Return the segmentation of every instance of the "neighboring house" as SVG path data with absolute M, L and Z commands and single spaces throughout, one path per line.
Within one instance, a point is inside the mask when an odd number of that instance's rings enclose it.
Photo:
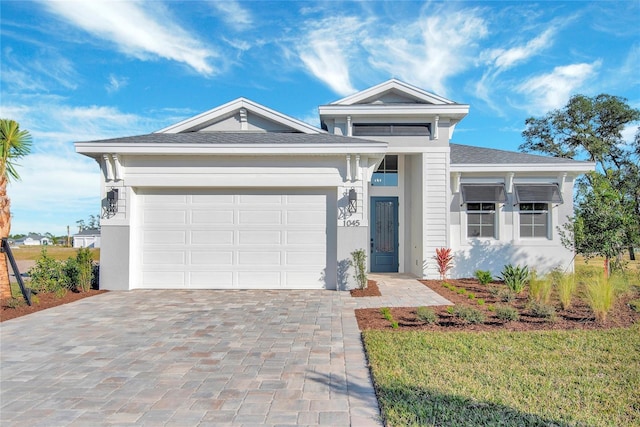
M 15 241 L 16 246 L 24 245 L 28 246 L 41 245 L 52 245 L 52 240 L 44 236 L 36 234 L 30 234 L 25 237 Z
M 100 238 L 101 234 L 100 229 L 84 229 L 78 233 L 73 236 L 73 248 L 100 248 Z
M 427 278 L 439 277 L 433 257 L 438 247 L 451 247 L 456 257 L 453 276 L 470 276 L 476 268 L 497 272 L 507 263 L 524 264 L 543 272 L 555 267 L 572 268 L 572 253 L 562 246 L 556 229 L 572 215 L 573 182 L 578 175 L 593 169 L 595 164 L 449 143 L 457 124 L 466 116 L 470 108 L 393 79 L 320 108 L 321 130 L 244 98 L 240 98 L 152 134 L 106 140 L 75 143 L 77 151 L 101 163 L 103 208 L 100 286 L 107 289 L 160 288 L 343 288 L 353 286 L 353 269 L 348 266 L 353 250 L 366 248 L 370 272 L 404 272 Z

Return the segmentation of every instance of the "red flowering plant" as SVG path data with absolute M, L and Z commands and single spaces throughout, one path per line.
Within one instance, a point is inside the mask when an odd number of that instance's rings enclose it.
M 449 248 L 436 248 L 436 255 L 433 257 L 436 261 L 441 278 L 441 281 L 445 279 L 448 271 L 453 267 L 453 260 L 454 256 L 450 253 L 453 251 Z

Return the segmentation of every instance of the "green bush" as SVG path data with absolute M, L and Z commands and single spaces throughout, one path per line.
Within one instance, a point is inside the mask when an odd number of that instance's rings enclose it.
M 480 284 L 484 286 L 492 282 L 494 280 L 490 271 L 480 270 L 475 270 L 474 275 Z
M 456 306 L 454 310 L 455 316 L 462 320 L 466 323 L 473 324 L 479 324 L 485 322 L 485 315 L 480 311 L 476 309 L 469 307 L 460 306 Z
M 55 292 L 62 288 L 67 288 L 68 280 L 63 263 L 51 257 L 47 253 L 46 248 L 42 248 L 40 257 L 36 260 L 36 264 L 28 272 L 31 279 L 29 287 L 35 292 Z
M 495 312 L 495 306 L 491 304 L 490 304 L 487 306 L 487 310 L 491 312 Z
M 7 299 L 5 303 L 6 307 L 10 308 L 14 308 L 14 309 L 25 305 L 26 303 L 23 298 L 20 298 L 12 297 Z
M 448 306 L 446 310 L 448 314 L 453 314 L 455 313 L 455 309 L 454 306 L 449 306 L 449 308 Z
M 533 301 L 531 301 L 528 306 L 531 312 L 532 316 L 539 318 L 543 318 L 551 321 L 555 321 L 556 317 L 556 312 L 555 308 L 551 305 Z
M 529 280 L 529 271 L 527 266 L 514 266 L 509 264 L 505 265 L 501 273 L 501 279 L 504 283 L 510 290 L 516 294 L 522 293 Z
M 386 320 L 391 321 L 393 318 L 390 310 L 388 307 L 384 307 L 380 309 L 380 311 L 382 315 Z
M 514 308 L 510 306 L 496 306 L 495 311 L 496 317 L 501 320 L 506 322 L 519 320 L 519 315 L 518 311 Z
M 432 324 L 436 322 L 437 318 L 437 314 L 435 313 L 433 309 L 423 306 L 416 308 L 416 315 L 417 319 L 423 322 L 428 324 Z
M 485 304 L 485 300 L 481 298 L 477 299 L 476 301 L 478 305 L 483 306 Z
M 476 298 L 474 293 L 470 292 L 468 292 L 467 295 L 469 299 L 473 299 L 472 300 Z
M 76 256 L 77 278 L 75 284 L 78 290 L 82 292 L 86 292 L 90 290 L 93 279 L 93 262 L 90 249 L 86 248 L 79 248 Z
M 502 289 L 498 292 L 497 297 L 500 301 L 510 303 L 514 301 L 515 299 L 515 294 L 512 290 L 508 289 Z

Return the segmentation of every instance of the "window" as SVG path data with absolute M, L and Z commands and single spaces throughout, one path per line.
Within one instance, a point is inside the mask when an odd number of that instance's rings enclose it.
M 407 123 L 405 124 L 353 124 L 352 133 L 355 136 L 430 136 L 430 124 L 415 124 Z
M 548 238 L 548 220 L 549 218 L 548 203 L 520 203 L 520 238 Z
M 496 203 L 467 203 L 467 237 L 484 237 L 495 238 L 496 236 L 495 230 L 496 210 Z
M 386 155 L 378 168 L 372 177 L 371 186 L 398 186 L 398 155 Z

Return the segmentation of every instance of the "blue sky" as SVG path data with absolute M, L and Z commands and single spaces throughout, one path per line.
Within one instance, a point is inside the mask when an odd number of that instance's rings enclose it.
M 33 153 L 21 161 L 21 181 L 10 185 L 13 219 L 12 233 L 47 232 L 66 235 L 66 226 L 99 213 L 99 168 L 95 162 L 74 152 L 73 142 L 148 133 L 242 96 L 318 126 L 317 105 L 325 104 L 394 77 L 471 107 L 469 116 L 457 126 L 453 142 L 513 150 L 519 147 L 525 119 L 565 105 L 571 95 L 580 93 L 591 96 L 604 93 L 626 97 L 630 105 L 640 108 L 640 1 L 542 2 L 374 2 L 158 1 L 120 2 L 1 1 L 0 117 L 15 119 L 34 136 Z M 624 134 L 631 140 L 636 128 L 628 128 Z

